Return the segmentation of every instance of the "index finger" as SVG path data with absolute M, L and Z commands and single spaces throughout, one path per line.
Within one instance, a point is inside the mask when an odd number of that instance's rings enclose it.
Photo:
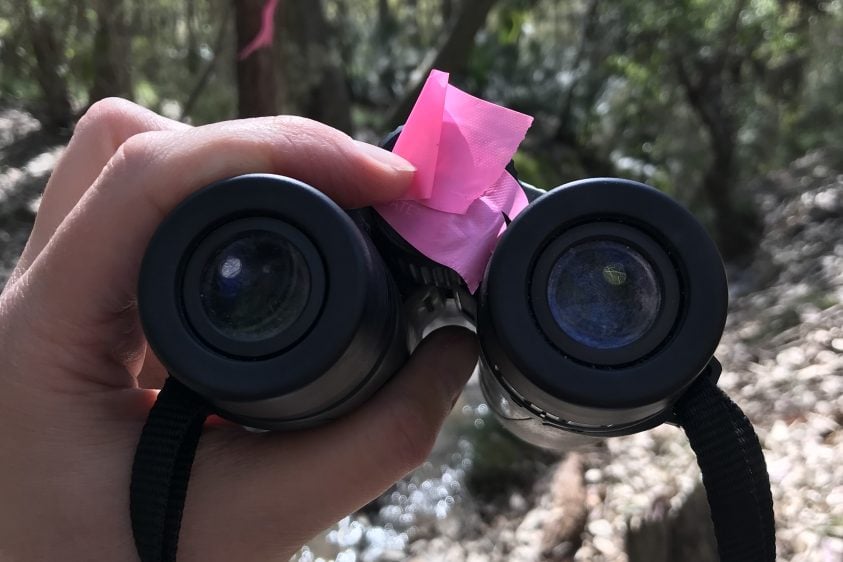
M 177 132 L 148 132 L 133 136 L 124 143 L 27 272 L 27 283 L 20 283 L 42 310 L 41 318 L 61 318 L 70 338 L 75 333 L 84 334 L 86 346 L 96 345 L 102 353 L 123 361 L 138 354 L 144 341 L 138 335 L 137 318 L 133 311 L 139 266 L 148 241 L 164 216 L 193 191 L 218 180 L 250 172 L 280 173 L 314 185 L 347 208 L 395 199 L 408 188 L 414 171 L 411 165 L 392 153 L 357 142 L 338 130 L 303 118 L 275 117 L 221 123 Z M 127 334 L 133 334 L 133 342 L 127 343 Z

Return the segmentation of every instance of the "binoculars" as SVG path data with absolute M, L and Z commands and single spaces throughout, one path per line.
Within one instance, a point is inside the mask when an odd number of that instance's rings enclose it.
M 528 442 L 551 449 L 566 448 L 572 435 L 594 438 L 630 434 L 673 420 L 673 405 L 699 376 L 719 376 L 719 366 L 713 356 L 726 320 L 727 292 L 724 266 L 713 242 L 690 212 L 662 192 L 634 181 L 602 178 L 578 181 L 544 192 L 521 182 L 530 203 L 506 228 L 493 251 L 479 289 L 472 295 L 458 275 L 415 250 L 372 208 L 345 211 L 317 189 L 288 177 L 253 174 L 220 181 L 191 195 L 164 220 L 148 246 L 139 281 L 139 310 L 148 342 L 173 377 L 205 399 L 219 415 L 252 428 L 291 429 L 315 425 L 343 415 L 370 397 L 403 365 L 414 347 L 433 329 L 452 323 L 475 328 L 481 342 L 480 382 L 490 408 L 507 429 Z
M 644 431 L 665 422 L 682 427 L 701 467 L 721 562 L 774 562 L 776 549 L 772 493 L 762 447 L 749 420 L 716 384 L 721 368 L 713 355 L 725 325 L 728 298 L 725 268 L 713 242 L 691 213 L 665 194 L 639 182 L 604 177 L 571 182 L 545 192 L 519 181 L 512 162 L 507 168 L 529 203 L 500 232 L 476 291 L 451 269 L 432 260 L 410 244 L 373 207 L 344 211 L 316 188 L 287 177 L 259 174 L 235 177 L 207 186 L 186 199 L 163 221 L 149 243 L 139 274 L 138 307 L 148 343 L 171 374 L 151 409 L 135 452 L 130 489 L 130 512 L 136 547 L 144 562 L 174 561 L 191 466 L 207 415 L 212 412 L 248 427 L 267 430 L 303 428 L 336 419 L 370 398 L 408 359 L 411 352 L 428 333 L 447 324 L 473 328 L 480 338 L 479 381 L 490 410 L 511 433 L 536 446 L 561 451 L 592 440 Z M 392 148 L 398 130 L 383 145 Z M 430 232 L 440 241 L 448 233 Z

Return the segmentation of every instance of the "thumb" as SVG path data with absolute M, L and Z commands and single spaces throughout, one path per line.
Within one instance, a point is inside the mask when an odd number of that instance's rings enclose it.
M 477 363 L 477 341 L 469 330 L 452 327 L 438 330 L 425 340 L 399 374 L 361 408 L 333 424 L 308 431 L 285 434 L 208 433 L 200 445 L 184 513 L 180 551 L 189 559 L 243 559 L 243 552 L 255 552 L 255 559 L 266 559 L 295 549 L 315 534 L 374 499 L 396 481 L 426 460 L 441 426 Z

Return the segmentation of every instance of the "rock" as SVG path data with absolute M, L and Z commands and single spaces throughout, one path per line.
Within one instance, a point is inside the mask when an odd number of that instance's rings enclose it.
M 569 453 L 565 460 L 557 468 L 553 477 L 550 490 L 550 498 L 552 507 L 542 525 L 541 544 L 541 558 L 549 562 L 572 562 L 577 551 L 582 543 L 582 536 L 588 517 L 586 505 L 586 491 L 584 483 L 584 469 L 581 455 L 577 453 Z

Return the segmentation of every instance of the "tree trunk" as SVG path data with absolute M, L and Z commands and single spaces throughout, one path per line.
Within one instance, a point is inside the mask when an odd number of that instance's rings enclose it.
M 749 203 L 741 199 L 737 190 L 739 178 L 737 163 L 737 149 L 738 119 L 727 100 L 727 87 L 723 74 L 729 72 L 728 65 L 718 60 L 708 64 L 701 64 L 697 70 L 698 78 L 693 78 L 682 60 L 676 58 L 675 67 L 686 98 L 705 128 L 711 149 L 712 159 L 705 174 L 702 187 L 704 196 L 714 213 L 713 234 L 721 253 L 726 260 L 737 261 L 751 256 L 761 234 L 761 222 L 757 214 Z
M 186 62 L 188 70 L 191 74 L 195 74 L 199 70 L 200 60 L 196 27 L 195 0 L 186 0 L 185 10 L 186 12 L 185 18 L 187 31 L 187 55 Z
M 453 7 L 453 0 L 442 0 L 441 7 L 441 12 L 442 22 L 443 26 L 447 29 L 449 25 L 453 15 L 454 10 Z
M 393 111 L 388 121 L 389 126 L 394 127 L 404 123 L 412 108 L 431 70 L 436 69 L 453 73 L 459 73 L 464 71 L 472 51 L 476 34 L 485 24 L 488 15 L 496 0 L 465 0 L 462 4 L 460 12 L 439 48 L 431 57 L 427 57 L 414 74 L 419 77 L 410 87 Z
M 736 261 L 752 257 L 762 231 L 761 220 L 749 201 L 738 192 L 739 173 L 737 152 L 740 119 L 735 110 L 740 84 L 740 56 L 733 47 L 740 31 L 741 15 L 749 0 L 738 0 L 733 4 L 731 16 L 719 34 L 717 49 L 708 60 L 691 54 L 675 54 L 674 65 L 679 83 L 690 106 L 702 123 L 707 133 L 712 158 L 703 180 L 703 193 L 714 214 L 713 225 L 714 237 L 725 260 Z
M 94 39 L 94 55 L 93 60 L 94 80 L 89 93 L 89 104 L 106 97 L 115 96 L 132 98 L 132 90 L 130 70 L 131 46 L 131 33 L 127 15 L 127 3 L 123 0 L 97 0 L 95 7 L 97 18 L 97 28 Z
M 380 48 L 386 53 L 392 52 L 392 44 L 398 30 L 398 23 L 391 11 L 388 0 L 378 0 L 378 15 L 376 29 L 375 40 Z M 378 78 L 381 87 L 391 94 L 395 93 L 395 85 L 397 81 L 395 74 L 395 67 L 391 59 L 387 64 L 381 67 Z
M 272 48 L 263 48 L 257 50 L 244 59 L 237 59 L 238 113 L 240 118 L 273 115 L 278 114 L 277 95 L 277 87 Z M 261 25 L 261 12 L 265 0 L 231 0 L 234 4 L 237 36 L 237 54 L 259 33 Z
M 333 25 L 335 29 L 335 43 L 339 53 L 341 67 L 344 68 L 348 67 L 353 59 L 354 40 L 349 32 L 351 25 L 349 11 L 349 0 L 334 0 L 335 12 Z
M 60 69 L 64 62 L 62 41 L 56 36 L 56 26 L 44 17 L 34 18 L 28 1 L 22 3 L 25 22 L 36 61 L 35 76 L 41 89 L 44 107 L 40 113 L 40 120 L 46 131 L 56 132 L 70 127 L 72 120 L 72 111 L 68 86 L 65 76 L 61 73 Z
M 385 40 L 391 37 L 396 28 L 396 23 L 389 6 L 388 0 L 378 0 L 378 7 L 377 11 L 378 15 L 377 22 L 377 36 L 379 40 Z
M 287 111 L 315 119 L 349 133 L 352 129 L 349 92 L 340 56 L 334 42 L 334 37 L 324 13 L 322 0 L 284 0 L 276 13 L 276 43 L 274 51 L 283 76 L 283 92 L 282 107 Z
M 600 2 L 596 0 L 589 0 L 582 17 L 580 38 L 570 70 L 573 74 L 581 76 L 582 80 L 573 80 L 564 93 L 558 115 L 558 124 L 552 139 L 571 155 L 586 176 L 614 176 L 614 166 L 609 157 L 580 134 L 582 124 L 578 122 L 574 112 L 574 106 L 591 108 L 595 105 L 607 79 L 603 73 L 595 71 L 592 61 L 595 44 L 602 40 L 599 24 L 600 17 Z M 578 72 L 581 67 L 585 67 L 584 71 Z
M 179 120 L 183 120 L 191 114 L 196 103 L 207 86 L 216 68 L 225 43 L 230 25 L 231 7 L 229 3 L 221 16 L 216 38 L 214 42 L 212 58 L 206 64 L 182 107 L 182 111 Z
M 736 135 L 727 136 L 709 128 L 709 134 L 713 156 L 712 161 L 704 176 L 703 185 L 704 194 L 714 213 L 714 234 L 719 248 L 724 258 L 733 261 L 751 257 L 762 231 L 761 221 L 748 202 L 742 201 L 737 192 L 739 176 L 736 160 Z

